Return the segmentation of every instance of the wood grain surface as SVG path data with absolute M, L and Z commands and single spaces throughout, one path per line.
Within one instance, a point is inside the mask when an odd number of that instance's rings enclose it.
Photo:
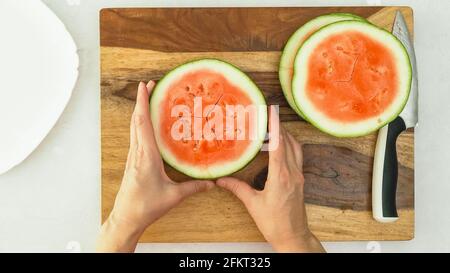
M 356 138 L 336 138 L 322 133 L 296 115 L 284 99 L 278 79 L 278 63 L 282 49 L 288 38 L 296 29 L 315 16 L 335 12 L 350 12 L 368 18 L 372 23 L 390 30 L 397 8 L 403 12 L 411 32 L 413 31 L 413 11 L 407 7 L 322 7 L 318 8 L 205 8 L 103 9 L 100 14 L 101 78 L 102 182 L 102 220 L 106 219 L 112 208 L 122 177 L 129 145 L 129 123 L 139 81 L 157 80 L 174 67 L 189 60 L 210 57 L 218 58 L 233 63 L 247 73 L 263 91 L 268 103 L 280 105 L 281 122 L 295 138 L 304 143 L 305 198 L 310 227 L 321 240 L 331 241 L 350 240 L 408 240 L 414 238 L 414 130 L 405 131 L 398 139 L 399 179 L 397 198 L 400 220 L 390 224 L 380 224 L 371 218 L 371 184 L 373 157 L 377 134 Z M 147 229 L 140 242 L 221 242 L 260 241 L 264 240 L 242 204 L 228 192 L 217 188 L 209 192 L 195 195 L 185 201 Z M 254 188 L 263 189 L 267 172 L 268 153 L 261 152 L 251 164 L 234 175 L 249 182 Z M 176 181 L 187 180 L 186 176 L 166 166 L 166 172 Z

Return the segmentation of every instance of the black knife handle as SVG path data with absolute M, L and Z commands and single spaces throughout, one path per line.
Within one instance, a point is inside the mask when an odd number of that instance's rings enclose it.
M 397 220 L 398 216 L 396 206 L 396 195 L 398 175 L 398 166 L 396 146 L 396 142 L 398 137 L 406 128 L 404 121 L 401 117 L 398 117 L 386 126 L 380 129 L 375 152 L 373 173 L 372 186 L 372 206 L 374 219 L 380 222 L 392 222 Z

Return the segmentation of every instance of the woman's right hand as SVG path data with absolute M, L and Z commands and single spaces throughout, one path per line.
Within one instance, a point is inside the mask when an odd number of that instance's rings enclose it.
M 270 116 L 272 126 L 270 127 L 271 135 L 270 144 L 278 143 L 278 148 L 269 151 L 269 166 L 268 175 L 264 190 L 260 191 L 255 190 L 247 183 L 231 177 L 222 178 L 217 181 L 217 185 L 231 191 L 243 202 L 262 234 L 277 252 L 324 252 L 322 245 L 309 229 L 304 201 L 304 179 L 302 167 L 303 163 L 302 147 L 279 123 L 278 114 L 273 106 L 271 107 Z

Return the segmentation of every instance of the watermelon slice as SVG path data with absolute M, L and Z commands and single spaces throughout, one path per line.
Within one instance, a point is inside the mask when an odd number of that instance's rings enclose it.
M 281 56 L 279 67 L 279 78 L 282 89 L 286 99 L 292 109 L 296 111 L 300 116 L 304 117 L 298 109 L 294 101 L 291 88 L 294 69 L 294 61 L 299 49 L 305 40 L 315 32 L 326 25 L 340 21 L 347 20 L 352 20 L 365 21 L 365 19 L 356 15 L 345 13 L 334 13 L 332 14 L 322 15 L 311 20 L 305 24 L 292 34 L 285 46 Z
M 164 160 L 170 165 L 181 172 L 195 178 L 206 179 L 211 179 L 232 174 L 247 165 L 257 154 L 262 146 L 267 129 L 267 109 L 264 97 L 259 89 L 248 76 L 232 65 L 225 62 L 213 59 L 203 59 L 184 64 L 167 73 L 158 83 L 153 92 L 150 103 L 150 111 L 157 144 Z M 249 110 L 244 112 L 233 111 L 233 109 Z
M 292 85 L 295 104 L 308 121 L 324 132 L 340 137 L 354 137 L 368 134 L 378 129 L 394 119 L 401 112 L 408 98 L 411 84 L 411 66 L 408 54 L 401 42 L 392 34 L 369 23 L 360 21 L 342 21 L 325 26 L 310 36 L 303 44 L 296 57 L 294 65 L 294 75 Z

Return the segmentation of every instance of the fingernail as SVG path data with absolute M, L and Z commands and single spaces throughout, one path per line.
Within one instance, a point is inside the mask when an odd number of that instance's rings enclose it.
M 138 89 L 140 90 L 141 89 L 145 87 L 145 83 L 141 81 L 140 81 Z

